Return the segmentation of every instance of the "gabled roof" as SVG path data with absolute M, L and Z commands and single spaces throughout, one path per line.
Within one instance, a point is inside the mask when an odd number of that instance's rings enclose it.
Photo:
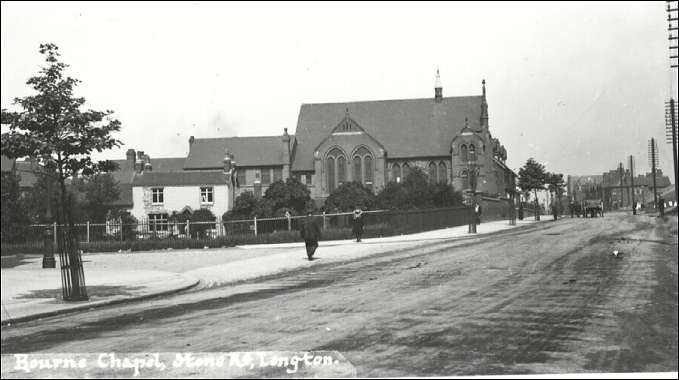
M 184 169 L 192 170 L 199 169 L 219 169 L 223 167 L 223 161 L 226 147 L 234 155 L 234 159 L 238 167 L 251 166 L 279 166 L 284 164 L 283 159 L 284 145 L 283 136 L 273 136 L 232 137 L 224 138 L 196 138 L 190 146 L 190 150 L 188 156 L 184 165 Z M 291 135 L 291 141 L 295 137 Z
M 385 147 L 389 158 L 404 158 L 438 156 L 445 156 L 449 154 L 451 140 L 461 131 L 465 124 L 465 116 L 469 119 L 470 127 L 474 130 L 480 129 L 480 120 L 482 96 L 469 96 L 465 97 L 444 97 L 439 104 L 432 98 L 313 104 L 302 104 L 295 135 L 297 145 L 291 170 L 313 170 L 313 150 L 344 118 L 348 110 L 350 117 L 368 133 Z
M 135 174 L 132 183 L 132 187 L 141 186 L 179 186 L 212 185 L 223 185 L 227 184 L 227 177 L 223 171 L 219 170 L 194 170 L 192 171 L 164 172 L 156 172 L 152 171 Z
M 132 188 L 132 184 L 135 174 L 134 169 L 127 160 L 111 160 L 119 165 L 119 169 L 111 173 L 115 181 L 118 182 L 118 186 L 120 191 L 119 199 L 111 204 L 114 206 L 133 206 Z M 161 158 L 151 159 L 152 170 L 155 172 L 173 172 L 182 170 L 185 159 L 184 157 L 178 157 L 176 158 Z

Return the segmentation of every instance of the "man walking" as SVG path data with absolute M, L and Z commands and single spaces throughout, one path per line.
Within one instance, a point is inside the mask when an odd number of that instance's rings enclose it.
M 314 217 L 311 210 L 307 210 L 307 215 L 304 222 L 300 228 L 300 236 L 304 239 L 306 247 L 307 256 L 309 261 L 313 260 L 313 256 L 318 246 L 318 242 L 321 238 L 321 227 L 318 218 Z
M 357 207 L 354 211 L 353 215 L 352 224 L 352 232 L 356 238 L 356 242 L 361 242 L 361 237 L 363 233 L 363 228 L 364 226 L 362 210 Z

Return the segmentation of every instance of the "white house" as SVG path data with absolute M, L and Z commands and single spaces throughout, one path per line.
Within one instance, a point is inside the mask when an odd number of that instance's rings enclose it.
M 132 191 L 133 205 L 131 213 L 139 220 L 147 220 L 153 224 L 162 224 L 167 222 L 170 215 L 174 212 L 181 212 L 188 208 L 192 211 L 200 209 L 209 209 L 216 217 L 220 217 L 233 206 L 234 194 L 233 177 L 234 171 L 228 156 L 225 160 L 223 170 L 204 170 L 182 171 L 154 172 L 149 164 L 144 165 L 144 170 L 136 173 L 132 181 Z

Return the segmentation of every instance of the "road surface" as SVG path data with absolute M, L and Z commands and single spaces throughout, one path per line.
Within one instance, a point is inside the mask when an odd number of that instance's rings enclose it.
M 565 219 L 470 241 L 415 243 L 404 248 L 355 261 L 325 265 L 227 287 L 47 319 L 2 328 L 2 353 L 66 352 L 279 351 L 338 350 L 356 367 L 358 376 L 430 376 L 597 372 L 650 372 L 677 371 L 677 215 L 665 219 L 609 213 L 602 219 Z M 615 249 L 622 254 L 616 258 L 611 255 Z

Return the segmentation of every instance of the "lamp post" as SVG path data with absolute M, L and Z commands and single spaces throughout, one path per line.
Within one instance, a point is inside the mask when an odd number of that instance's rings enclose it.
M 54 232 L 51 225 L 52 219 L 51 200 L 53 191 L 52 178 L 49 174 L 45 173 L 44 175 L 47 180 L 47 196 L 45 197 L 46 203 L 46 213 L 45 211 L 46 226 L 43 233 L 44 245 L 44 249 L 45 249 L 42 262 L 42 268 L 56 268 L 56 261 L 54 255 Z

